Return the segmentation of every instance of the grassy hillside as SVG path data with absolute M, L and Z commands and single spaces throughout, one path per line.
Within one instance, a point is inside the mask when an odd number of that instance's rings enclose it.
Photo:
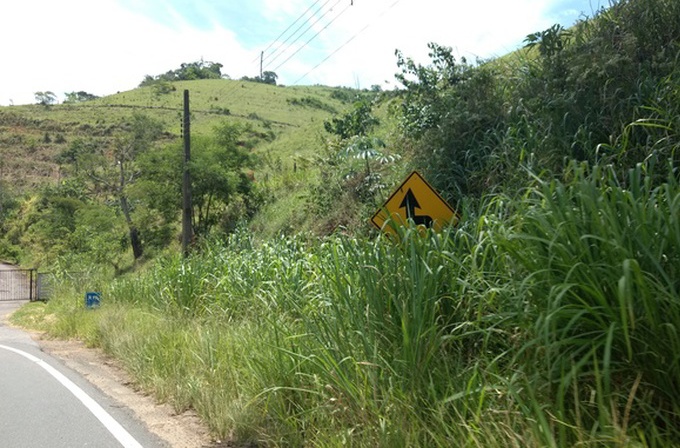
M 286 87 L 246 81 L 213 79 L 172 82 L 170 91 L 161 94 L 153 85 L 81 103 L 45 106 L 39 105 L 1 107 L 0 112 L 0 191 L 17 199 L 33 194 L 47 185 L 56 186 L 74 172 L 61 157 L 79 140 L 92 140 L 99 147 L 110 147 L 129 130 L 131 115 L 141 113 L 161 123 L 164 131 L 154 146 L 161 147 L 181 141 L 183 90 L 190 90 L 191 128 L 192 137 L 211 136 L 215 127 L 224 123 L 240 124 L 246 127 L 254 145 L 250 150 L 255 157 L 255 164 L 250 170 L 263 200 L 253 225 L 264 235 L 272 235 L 281 231 L 298 230 L 315 225 L 307 215 L 308 190 L 319 174 L 318 160 L 323 154 L 328 136 L 323 129 L 324 121 L 349 111 L 358 96 L 373 97 L 370 93 L 350 89 L 315 86 Z
M 145 87 L 79 104 L 44 106 L 37 105 L 0 107 L 0 158 L 3 164 L 3 179 L 18 187 L 29 188 L 58 178 L 57 156 L 74 138 L 112 136 L 133 111 L 141 111 L 163 122 L 167 133 L 166 139 L 179 138 L 181 131 L 181 115 L 184 89 L 189 89 L 192 114 L 192 133 L 205 134 L 215 125 L 224 120 L 249 123 L 261 133 L 273 133 L 275 141 L 257 151 L 264 153 L 268 151 L 283 159 L 312 156 L 317 143 L 316 137 L 322 128 L 323 120 L 347 108 L 348 104 L 333 97 L 335 89 L 324 87 L 280 87 L 252 82 L 225 80 L 199 80 L 174 83 L 175 91 L 160 95 L 155 94 L 152 87 Z

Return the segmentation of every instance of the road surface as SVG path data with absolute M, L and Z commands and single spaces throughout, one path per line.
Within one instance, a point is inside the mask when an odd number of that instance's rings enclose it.
M 144 424 L 136 420 L 130 410 L 102 393 L 87 381 L 55 359 L 43 352 L 27 333 L 6 325 L 6 316 L 20 306 L 22 302 L 0 302 L 0 446 L 8 448 L 66 448 L 85 447 L 110 448 L 168 447 L 166 443 L 148 431 Z

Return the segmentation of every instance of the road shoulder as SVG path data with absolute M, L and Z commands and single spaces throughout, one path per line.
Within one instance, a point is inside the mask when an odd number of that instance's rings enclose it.
M 66 366 L 80 374 L 101 391 L 134 412 L 139 420 L 145 423 L 150 431 L 165 441 L 173 448 L 200 448 L 214 446 L 214 441 L 210 438 L 208 430 L 192 410 L 177 415 L 170 405 L 157 403 L 152 397 L 135 389 L 130 377 L 117 362 L 99 349 L 89 348 L 79 341 L 71 340 L 64 341 L 44 338 L 42 334 L 31 332 L 32 337 L 39 345 L 41 349 L 63 362 Z

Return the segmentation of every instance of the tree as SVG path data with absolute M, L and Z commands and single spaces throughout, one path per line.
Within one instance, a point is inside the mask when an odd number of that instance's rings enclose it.
M 263 71 L 262 76 L 252 77 L 244 76 L 240 79 L 243 81 L 262 83 L 273 85 L 277 84 L 278 75 L 272 71 Z
M 194 232 L 198 235 L 207 235 L 213 227 L 221 222 L 225 228 L 230 224 L 225 221 L 228 208 L 236 203 L 237 197 L 245 200 L 247 209 L 252 189 L 252 179 L 248 177 L 244 170 L 253 164 L 252 156 L 242 144 L 241 139 L 246 129 L 241 125 L 225 123 L 215 128 L 213 137 L 199 144 L 199 149 L 192 160 L 191 168 L 191 175 L 193 184 L 194 216 Z
M 152 76 L 147 74 L 139 86 L 141 87 L 153 85 L 159 82 L 167 82 L 206 79 L 220 79 L 224 76 L 221 72 L 223 65 L 215 62 L 206 61 L 202 60 L 189 63 L 182 63 L 179 69 L 169 71 L 163 74 Z
M 80 173 L 80 168 L 82 161 L 81 159 L 88 154 L 93 154 L 96 150 L 96 143 L 91 140 L 85 140 L 81 138 L 77 138 L 71 142 L 69 146 L 60 153 L 57 157 L 57 162 L 61 166 L 66 166 L 71 165 L 74 170 L 73 174 L 77 177 Z
M 86 144 L 76 141 L 72 144 L 70 150 L 62 155 L 66 160 L 75 159 L 82 174 L 89 186 L 90 195 L 100 196 L 105 200 L 115 200 L 121 211 L 128 229 L 130 243 L 133 251 L 134 258 L 139 259 L 143 254 L 143 245 L 139 228 L 133 216 L 134 207 L 130 200 L 130 189 L 137 181 L 141 174 L 138 164 L 139 157 L 150 149 L 153 143 L 160 137 L 162 130 L 161 123 L 143 114 L 135 113 L 130 119 L 120 126 L 125 130 L 115 137 L 112 143 L 108 145 L 100 144 Z
M 223 123 L 215 128 L 211 136 L 192 136 L 192 157 L 190 169 L 192 183 L 193 215 L 192 227 L 195 235 L 204 236 L 220 225 L 222 230 L 227 231 L 234 225 L 233 221 L 254 210 L 253 181 L 244 170 L 252 166 L 254 162 L 243 139 L 249 129 L 243 125 Z M 149 209 L 154 211 L 159 219 L 159 232 L 176 219 L 181 209 L 182 187 L 182 148 L 180 143 L 173 143 L 153 152 L 147 152 L 139 159 L 143 174 L 134 188 L 135 197 L 146 202 Z M 245 205 L 245 209 L 236 209 L 239 204 Z
M 64 104 L 70 104 L 83 102 L 93 100 L 99 98 L 98 96 L 88 93 L 84 91 L 77 92 L 65 92 L 65 97 Z
M 75 212 L 75 227 L 70 237 L 72 252 L 78 254 L 87 254 L 88 261 L 100 265 L 109 264 L 115 268 L 117 275 L 121 270 L 122 261 L 126 246 L 126 239 L 121 237 L 125 230 L 125 224 L 120 218 L 120 213 L 105 204 L 99 203 L 90 203 L 82 206 Z
M 485 187 L 485 170 L 492 166 L 489 158 L 495 147 L 497 136 L 496 132 L 503 128 L 508 110 L 504 105 L 503 90 L 498 87 L 498 79 L 492 66 L 472 66 L 462 57 L 460 63 L 455 60 L 450 47 L 429 43 L 431 63 L 425 66 L 419 64 L 397 52 L 398 66 L 402 72 L 395 76 L 405 88 L 400 93 L 402 99 L 399 123 L 402 134 L 408 141 L 407 145 L 414 149 L 416 164 L 423 170 L 434 187 L 450 196 L 481 195 Z
M 15 197 L 12 191 L 10 186 L 3 178 L 2 172 L 4 167 L 4 162 L 0 159 L 0 231 L 4 231 L 4 224 L 10 210 L 11 210 L 16 206 L 17 202 Z
M 54 262 L 59 256 L 67 254 L 73 250 L 71 236 L 76 226 L 76 212 L 85 205 L 84 199 L 78 190 L 70 183 L 66 183 L 44 186 L 32 196 L 23 201 L 19 214 L 16 219 L 11 222 L 7 234 L 8 243 L 21 247 L 31 258 L 31 264 L 38 265 Z
M 34 94 L 37 104 L 47 107 L 56 103 L 57 99 L 56 95 L 50 91 L 41 92 L 43 91 L 39 91 Z
M 118 180 L 113 186 L 114 195 L 118 198 L 119 203 L 129 229 L 130 239 L 135 259 L 141 258 L 143 251 L 142 243 L 138 229 L 132 218 L 132 213 L 128 198 L 128 185 L 134 182 L 139 175 L 135 165 L 137 157 L 142 153 L 150 148 L 151 144 L 159 137 L 162 131 L 162 124 L 145 115 L 135 114 L 132 118 L 129 133 L 117 139 L 113 152 L 114 160 L 118 169 Z
M 0 159 L 0 259 L 9 260 L 17 258 L 15 250 L 11 242 L 6 239 L 7 233 L 12 217 L 19 205 L 18 199 L 12 191 L 10 187 L 3 179 L 2 173 L 3 167 L 3 161 Z
M 170 82 L 165 80 L 159 80 L 152 85 L 152 89 L 155 96 L 158 97 L 176 91 L 176 87 Z
M 378 119 L 372 115 L 372 109 L 370 103 L 364 99 L 355 102 L 352 110 L 340 118 L 333 118 L 329 121 L 324 121 L 324 129 L 328 132 L 336 135 L 343 139 L 347 139 L 356 136 L 365 136 L 379 123 Z
M 276 85 L 277 83 L 278 76 L 275 72 L 271 71 L 264 71 L 261 78 L 261 82 L 267 84 Z

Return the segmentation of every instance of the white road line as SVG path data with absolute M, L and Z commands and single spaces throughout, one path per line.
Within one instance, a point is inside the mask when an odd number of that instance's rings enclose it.
M 16 353 L 28 359 L 44 369 L 65 387 L 88 408 L 88 409 L 125 448 L 143 448 L 141 444 L 107 412 L 92 398 L 79 387 L 56 369 L 39 358 L 20 350 L 0 344 L 0 348 Z

